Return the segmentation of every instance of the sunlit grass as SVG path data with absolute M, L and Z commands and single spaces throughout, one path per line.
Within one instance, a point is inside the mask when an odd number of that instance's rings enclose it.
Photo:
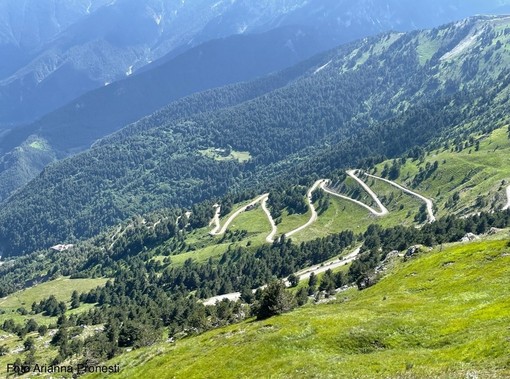
M 497 240 L 451 246 L 443 251 L 432 251 L 399 265 L 375 286 L 361 292 L 353 289 L 339 294 L 337 302 L 320 305 L 309 305 L 288 314 L 260 322 L 247 322 L 216 330 L 172 344 L 163 344 L 147 349 L 131 352 L 113 360 L 121 364 L 122 372 L 112 378 L 203 378 L 211 377 L 220 378 L 240 377 L 253 378 L 309 378 L 465 378 L 468 372 L 483 378 L 507 377 L 510 373 L 508 326 L 510 322 L 510 298 L 507 293 L 510 282 L 510 250 L 506 241 Z

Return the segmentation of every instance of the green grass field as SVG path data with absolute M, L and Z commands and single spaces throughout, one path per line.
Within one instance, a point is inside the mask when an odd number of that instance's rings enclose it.
M 29 144 L 29 147 L 33 148 L 33 149 L 45 151 L 49 150 L 48 146 L 44 140 L 35 140 Z
M 308 208 L 307 212 L 303 214 L 295 214 L 289 215 L 288 211 L 284 210 L 282 213 L 281 222 L 277 226 L 278 230 L 277 234 L 277 238 L 282 235 L 296 229 L 301 226 L 307 223 L 311 216 L 311 212 L 309 208 Z
M 33 317 L 39 323 L 47 323 L 54 322 L 57 318 L 45 317 L 40 314 L 23 316 L 16 312 L 17 309 L 23 307 L 29 312 L 33 302 L 38 302 L 52 295 L 56 297 L 58 301 L 64 301 L 69 306 L 72 292 L 75 290 L 80 293 L 89 291 L 92 289 L 105 284 L 108 279 L 70 279 L 66 277 L 62 277 L 55 280 L 49 281 L 12 294 L 0 300 L 0 307 L 5 313 L 0 315 L 0 325 L 7 319 L 13 319 L 17 322 L 23 322 Z
M 428 163 L 432 164 L 437 161 L 439 165 L 437 170 L 428 178 L 418 185 L 415 190 L 432 199 L 437 207 L 439 216 L 454 213 L 467 214 L 484 210 L 500 209 L 506 202 L 505 188 L 510 184 L 510 140 L 508 136 L 508 128 L 506 126 L 493 131 L 490 135 L 478 137 L 480 143 L 479 152 L 473 147 L 466 148 L 460 152 L 452 152 L 451 149 L 434 151 L 424 159 L 422 163 L 408 159 L 406 163 L 401 169 L 400 176 L 396 181 L 410 188 L 415 177 Z M 445 205 L 455 192 L 459 192 L 460 199 L 456 204 L 447 209 Z M 477 205 L 477 197 L 483 197 L 485 204 L 484 206 Z M 390 162 L 384 162 L 377 166 L 377 172 L 381 172 L 385 164 Z
M 262 208 L 260 204 L 256 204 L 254 208 L 249 211 L 241 213 L 230 225 L 228 229 L 232 231 L 241 230 L 247 231 L 249 236 L 264 234 L 267 236 L 271 230 L 271 226 L 267 217 Z
M 437 51 L 440 46 L 439 42 L 435 39 L 431 38 L 427 38 L 427 36 L 423 36 L 423 37 L 419 39 L 419 43 L 417 46 L 417 50 L 419 61 L 422 66 L 426 64 L 433 56 Z
M 318 305 L 309 305 L 285 315 L 260 322 L 249 321 L 209 332 L 199 336 L 131 352 L 112 360 L 122 366 L 121 374 L 110 376 L 116 378 L 291 378 L 499 378 L 510 377 L 510 331 L 510 299 L 508 292 L 510 281 L 510 250 L 507 239 L 449 246 L 443 251 L 433 251 L 396 266 L 375 286 L 361 292 L 353 289 L 339 294 L 336 302 Z
M 348 229 L 358 233 L 364 232 L 370 224 L 377 222 L 376 217 L 371 214 L 365 209 L 351 202 L 330 195 L 330 200 L 328 209 L 323 213 L 319 215 L 317 220 L 309 227 L 290 237 L 295 243 L 299 243 L 326 236 L 333 233 Z

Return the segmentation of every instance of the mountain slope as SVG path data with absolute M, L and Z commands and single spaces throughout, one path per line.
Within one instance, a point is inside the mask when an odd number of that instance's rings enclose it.
M 27 50 L 31 55 L 30 61 L 20 67 L 12 74 L 3 78 L 0 84 L 0 98 L 3 111 L 0 117 L 0 123 L 29 121 L 65 104 L 79 95 L 129 75 L 138 68 L 193 40 L 210 20 L 220 15 L 228 9 L 237 7 L 237 3 L 226 3 L 209 0 L 176 3 L 162 0 L 115 0 L 93 2 L 75 1 L 68 8 L 84 11 L 85 16 L 62 24 L 60 29 L 54 33 L 52 38 Z M 48 0 L 48 13 L 38 13 L 39 4 L 32 2 L 25 4 L 18 2 L 9 3 L 12 19 L 4 18 L 3 27 L 8 31 L 34 14 L 40 19 L 39 26 L 45 23 L 59 23 L 53 17 L 52 11 L 58 16 L 67 10 L 66 6 Z M 263 16 L 274 17 L 286 10 L 285 5 L 286 1 L 280 0 L 268 9 L 266 2 L 258 2 L 242 15 L 250 21 L 262 11 Z M 197 43 L 237 33 L 237 29 L 225 25 L 222 32 L 204 35 Z M 45 33 L 50 33 L 51 28 L 40 28 L 27 26 L 26 30 L 33 31 L 35 38 L 43 38 Z
M 376 286 L 360 292 L 351 289 L 340 293 L 337 301 L 319 305 L 310 305 L 290 313 L 259 322 L 245 322 L 196 336 L 131 352 L 112 360 L 109 364 L 120 363 L 123 370 L 113 378 L 131 378 L 143 375 L 148 378 L 195 378 L 241 376 L 249 378 L 265 377 L 269 373 L 274 376 L 369 378 L 407 377 L 420 378 L 464 378 L 468 375 L 489 378 L 502 378 L 509 375 L 507 353 L 509 342 L 505 331 L 510 320 L 507 309 L 510 305 L 505 289 L 509 284 L 509 248 L 506 239 L 454 245 L 424 253 L 404 263 L 398 262 Z
M 261 184 L 274 182 L 275 178 L 299 172 L 301 176 L 357 165 L 358 161 L 381 155 L 396 156 L 408 150 L 477 120 L 484 122 L 505 108 L 509 81 L 505 62 L 510 52 L 508 45 L 508 18 L 476 18 L 429 31 L 400 34 L 395 33 L 345 46 L 296 67 L 303 75 L 282 88 L 232 107 L 210 112 L 177 116 L 171 112 L 172 107 L 144 120 L 145 130 L 129 133 L 130 128 L 85 153 L 47 168 L 38 178 L 8 200 L 0 212 L 2 251 L 11 255 L 76 237 L 90 236 L 106 225 L 110 225 L 132 214 L 169 206 L 189 206 L 196 202 L 223 194 L 237 183 L 245 189 Z M 206 155 L 210 149 L 222 152 L 230 150 L 250 154 L 248 163 Z M 179 108 L 191 109 L 186 99 L 180 102 Z M 472 46 L 460 50 L 467 40 L 475 40 Z M 279 74 L 283 79 L 292 71 Z M 101 220 L 94 219 L 92 215 L 101 215 Z
M 172 2 L 164 0 L 111 0 L 59 2 L 53 0 L 20 2 L 10 0 L 5 2 L 5 17 L 0 18 L 0 36 L 5 42 L 3 51 L 13 57 L 3 70 L 0 83 L 0 126 L 31 121 L 67 103 L 83 93 L 120 79 L 172 51 L 180 52 L 206 41 L 235 34 L 262 32 L 284 25 L 311 26 L 321 37 L 324 44 L 329 47 L 376 33 L 392 30 L 406 31 L 412 29 L 430 27 L 474 14 L 497 12 L 497 6 L 509 3 L 505 0 L 435 1 L 422 2 L 417 6 L 411 0 L 361 1 L 344 0 L 340 1 L 324 0 L 311 2 L 303 0 L 227 1 L 205 0 L 189 2 Z
M 303 28 L 287 27 L 256 35 L 236 36 L 203 44 L 180 55 L 155 69 L 112 84 L 85 95 L 34 123 L 20 128 L 16 128 L 2 138 L 0 149 L 6 152 L 18 146 L 32 134 L 47 140 L 60 155 L 86 148 L 97 139 L 111 133 L 177 99 L 196 92 L 237 82 L 253 79 L 295 64 L 321 50 L 321 41 Z
M 17 160 L 3 157 L 0 199 L 4 199 L 13 191 L 22 186 L 40 170 L 41 164 L 81 151 L 94 141 L 147 114 L 175 99 L 193 92 L 238 81 L 247 80 L 288 66 L 315 53 L 342 42 L 389 30 L 407 30 L 426 27 L 478 12 L 489 12 L 502 2 L 483 2 L 476 0 L 460 6 L 452 0 L 450 4 L 428 2 L 415 6 L 405 1 L 370 2 L 330 1 L 312 2 L 298 1 L 214 3 L 207 7 L 209 3 L 172 5 L 156 0 L 141 2 L 126 0 L 113 3 L 106 1 L 90 4 L 77 1 L 74 5 L 78 13 L 65 22 L 60 21 L 72 9 L 53 2 L 47 5 L 56 13 L 44 27 L 44 19 L 52 15 L 37 11 L 36 3 L 28 2 L 22 12 L 16 4 L 9 1 L 6 12 L 12 17 L 0 20 L 0 27 L 5 29 L 6 44 L 31 44 L 23 54 L 39 54 L 35 61 L 2 80 L 3 86 L 0 90 L 1 118 L 8 122 L 11 113 L 30 118 L 42 115 L 57 107 L 62 107 L 38 121 L 12 130 L 0 136 L 0 153 L 12 155 L 19 146 L 17 155 L 23 154 L 27 141 L 39 137 L 49 148 L 42 160 L 34 160 L 35 156 L 29 151 Z M 19 36 L 13 23 L 19 18 L 30 18 L 38 16 L 40 28 L 27 28 L 27 36 Z M 237 33 L 244 34 L 246 38 L 233 38 L 202 45 L 195 50 L 187 51 L 204 41 Z M 105 88 L 103 84 L 124 78 L 143 67 L 138 78 L 117 83 Z M 145 64 L 168 51 L 167 55 L 151 64 Z M 80 97 L 82 93 L 96 87 L 104 87 Z M 197 15 L 191 23 L 192 14 Z M 66 106 L 62 105 L 75 98 Z
M 0 61 L 0 80 L 12 74 L 18 69 L 29 63 L 35 56 L 36 52 L 48 43 L 60 33 L 72 25 L 82 20 L 99 8 L 111 2 L 111 0 L 72 0 L 68 1 L 48 0 L 30 0 L 21 2 L 17 0 L 5 0 L 0 3 L 0 56 L 10 58 Z
M 18 127 L 0 137 L 1 164 L 0 169 L 0 200 L 6 198 L 15 190 L 21 187 L 38 174 L 46 164 L 86 149 L 99 138 L 103 137 L 177 99 L 196 92 L 254 78 L 282 69 L 308 57 L 321 46 L 321 42 L 301 28 L 286 27 L 258 35 L 236 36 L 203 44 L 154 69 L 99 89 L 81 97 L 62 108 L 25 127 Z M 43 152 L 45 160 L 33 154 L 32 149 L 25 148 L 35 140 L 40 140 L 46 147 Z

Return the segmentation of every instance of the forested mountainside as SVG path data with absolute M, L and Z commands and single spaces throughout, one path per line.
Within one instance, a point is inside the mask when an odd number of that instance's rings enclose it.
M 264 32 L 285 25 L 311 26 L 321 42 L 310 46 L 318 49 L 322 46 L 330 47 L 362 37 L 390 30 L 407 31 L 413 29 L 431 27 L 475 14 L 494 14 L 500 5 L 508 4 L 507 0 L 431 1 L 416 3 L 410 0 L 361 1 L 305 0 L 224 1 L 208 0 L 183 1 L 155 0 L 74 0 L 64 2 L 53 0 L 3 0 L 0 5 L 0 53 L 10 57 L 0 68 L 0 128 L 33 120 L 65 104 L 86 92 L 125 77 L 170 52 L 171 57 L 203 42 L 236 34 Z
M 200 96 L 181 100 L 179 106 L 191 112 L 180 119 L 171 113 L 172 106 L 125 130 L 84 153 L 46 168 L 41 175 L 5 202 L 0 213 L 1 248 L 4 255 L 16 255 L 56 243 L 91 236 L 106 227 L 133 215 L 164 207 L 188 207 L 197 202 L 219 196 L 242 184 L 243 192 L 264 183 L 276 182 L 281 175 L 299 172 L 298 180 L 306 180 L 306 175 L 321 171 L 314 163 L 325 163 L 328 170 L 354 165 L 369 158 L 384 156 L 392 157 L 440 136 L 462 134 L 464 127 L 491 128 L 490 123 L 505 110 L 508 89 L 509 19 L 504 17 L 479 17 L 432 30 L 405 34 L 393 33 L 347 45 L 315 58 L 299 67 L 310 67 L 304 75 L 281 88 L 236 105 L 201 114 Z M 229 90 L 241 90 L 252 83 L 235 86 Z M 289 169 L 291 159 L 296 169 Z M 330 158 L 324 152 L 335 152 Z M 285 77 L 291 70 L 278 75 Z
M 4 199 L 35 176 L 48 163 L 88 148 L 92 142 L 152 112 L 171 101 L 196 91 L 254 78 L 288 66 L 315 53 L 343 42 L 389 30 L 401 31 L 432 26 L 475 13 L 500 12 L 501 1 L 472 1 L 459 6 L 458 1 L 415 3 L 401 0 L 383 1 L 300 1 L 292 0 L 250 3 L 246 1 L 209 3 L 205 0 L 200 3 L 174 5 L 161 1 L 122 1 L 72 2 L 74 13 L 64 5 L 54 1 L 38 2 L 26 1 L 22 10 L 19 2 L 5 1 L 5 17 L 0 19 L 0 45 L 13 54 L 9 60 L 13 65 L 19 55 L 34 61 L 0 81 L 0 119 L 18 115 L 29 119 L 46 114 L 59 105 L 64 105 L 38 121 L 0 134 L 0 199 Z M 200 45 L 205 40 L 237 34 L 237 38 L 230 38 Z M 39 7 L 53 9 L 54 17 L 46 11 L 38 12 Z M 145 64 L 166 52 L 171 51 L 151 64 Z M 79 97 L 89 88 L 101 88 Z M 192 23 L 188 22 L 191 14 L 195 15 Z M 138 72 L 145 74 L 132 78 Z
M 0 159 L 3 163 L 0 169 L 0 199 L 4 199 L 15 190 L 25 184 L 39 173 L 46 164 L 86 149 L 97 139 L 105 136 L 177 99 L 192 93 L 260 77 L 293 65 L 321 49 L 321 41 L 301 27 L 285 27 L 261 34 L 236 36 L 203 44 L 182 54 L 152 70 L 122 80 L 84 95 L 67 105 L 47 115 L 38 121 L 5 133 L 0 138 Z M 45 148 L 34 148 L 34 141 Z M 46 159 L 40 160 L 42 154 Z
M 303 306 L 285 317 L 287 327 L 293 329 L 303 325 L 302 314 L 315 314 L 309 321 L 320 329 L 328 312 L 323 305 L 309 304 L 312 297 L 317 302 L 332 301 L 337 288 L 341 291 L 331 327 L 343 330 L 338 313 L 347 310 L 341 304 L 352 297 L 366 300 L 363 316 L 369 308 L 382 320 L 393 319 L 374 335 L 372 322 L 368 338 L 350 333 L 345 346 L 341 345 L 340 351 L 347 350 L 355 366 L 369 352 L 396 356 L 399 362 L 411 353 L 419 350 L 422 358 L 415 360 L 413 371 L 420 378 L 443 372 L 448 364 L 448 376 L 466 369 L 505 373 L 506 350 L 500 346 L 504 337 L 500 335 L 508 320 L 504 287 L 509 283 L 507 274 L 509 210 L 484 213 L 465 218 L 450 216 L 427 222 L 417 229 L 414 223 L 405 227 L 399 211 L 411 205 L 400 196 L 387 195 L 380 177 L 376 183 L 367 182 L 391 212 L 365 221 L 361 206 L 345 209 L 356 200 L 345 192 L 347 200 L 328 195 L 328 187 L 318 187 L 309 201 L 317 207 L 319 216 L 315 223 L 327 226 L 326 235 L 308 233 L 313 224 L 296 234 L 282 230 L 292 216 L 286 215 L 278 224 L 279 236 L 270 244 L 264 238 L 271 228 L 259 206 L 243 201 L 228 205 L 229 198 L 221 199 L 219 206 L 227 208 L 220 222 L 227 231 L 215 232 L 207 222 L 213 210 L 212 202 L 194 206 L 191 213 L 161 211 L 144 217 L 136 217 L 92 239 L 61 250 L 40 251 L 29 256 L 6 262 L 0 267 L 1 345 L 0 363 L 70 365 L 87 362 L 96 365 L 112 358 L 123 366 L 119 377 L 138 377 L 142 362 L 154 359 L 165 366 L 165 374 L 155 368 L 155 378 L 167 375 L 185 377 L 203 375 L 202 367 L 210 362 L 206 356 L 185 367 L 168 363 L 198 342 L 201 348 L 212 348 L 219 354 L 233 346 L 222 339 L 235 336 L 223 333 L 223 326 L 236 323 L 236 328 L 266 328 L 264 319 Z M 500 127 L 495 135 L 485 136 L 474 156 L 479 159 L 488 155 L 496 142 L 507 151 L 510 147 L 507 127 L 503 141 Z M 435 315 L 456 328 L 446 335 L 420 325 L 429 323 Z M 297 355 L 310 350 L 309 344 L 284 338 Z M 467 347 L 477 350 L 459 367 L 458 354 Z M 199 334 L 214 328 L 221 328 L 207 344 Z M 318 340 L 314 350 L 329 343 L 312 331 L 305 336 Z M 241 344 L 256 345 L 265 352 L 264 340 L 248 338 Z M 395 362 L 373 371 L 395 372 L 402 368 Z M 477 327 L 458 326 L 459 308 L 464 322 L 469 309 L 469 322 Z M 461 239 L 484 239 L 474 244 L 449 245 Z M 346 325 L 356 329 L 360 315 L 352 314 Z M 243 353 L 234 359 L 237 363 L 250 361 Z M 329 357 L 329 349 L 319 349 L 319 357 Z M 409 158 L 409 164 L 418 164 L 423 157 Z M 394 318 L 402 308 L 406 309 L 406 317 Z M 280 209 L 271 198 L 271 213 Z M 9 295 L 19 287 L 33 287 Z M 409 306 L 409 298 L 423 306 Z M 360 293 L 353 289 L 354 284 L 360 289 L 371 288 Z M 373 310 L 375 292 L 379 308 Z M 251 291 L 269 283 L 268 289 Z M 349 230 L 362 223 L 364 229 Z M 286 278 L 281 282 L 274 282 L 274 278 Z M 415 338 L 430 342 L 416 343 Z M 279 324 L 281 317 L 270 321 Z

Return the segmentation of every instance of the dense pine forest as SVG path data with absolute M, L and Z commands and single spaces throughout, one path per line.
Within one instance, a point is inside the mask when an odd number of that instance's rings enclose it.
M 286 172 L 303 178 L 314 173 L 358 165 L 365 160 L 396 156 L 440 137 L 441 133 L 461 133 L 451 126 L 472 123 L 479 128 L 490 128 L 489 120 L 497 120 L 508 85 L 508 71 L 503 62 L 502 40 L 506 41 L 509 31 L 491 20 L 473 19 L 426 32 L 385 35 L 342 47 L 282 73 L 278 77 L 240 85 L 183 100 L 104 141 L 89 151 L 46 168 L 40 176 L 6 201 L 0 213 L 0 238 L 3 254 L 13 256 L 59 243 L 89 237 L 131 216 L 160 208 L 184 207 L 234 191 L 265 187 Z M 469 70 L 464 69 L 474 61 L 469 54 L 444 60 L 445 54 L 475 30 L 480 32 L 480 45 L 475 49 L 484 51 L 484 62 Z M 205 152 L 212 150 L 243 152 L 248 159 L 231 158 L 225 159 L 210 158 Z M 428 45 L 422 40 L 435 41 L 437 47 L 426 57 L 418 53 Z M 475 102 L 480 106 L 475 110 L 468 106 Z M 274 84 L 282 88 L 268 92 Z M 221 93 L 230 95 L 223 101 Z

